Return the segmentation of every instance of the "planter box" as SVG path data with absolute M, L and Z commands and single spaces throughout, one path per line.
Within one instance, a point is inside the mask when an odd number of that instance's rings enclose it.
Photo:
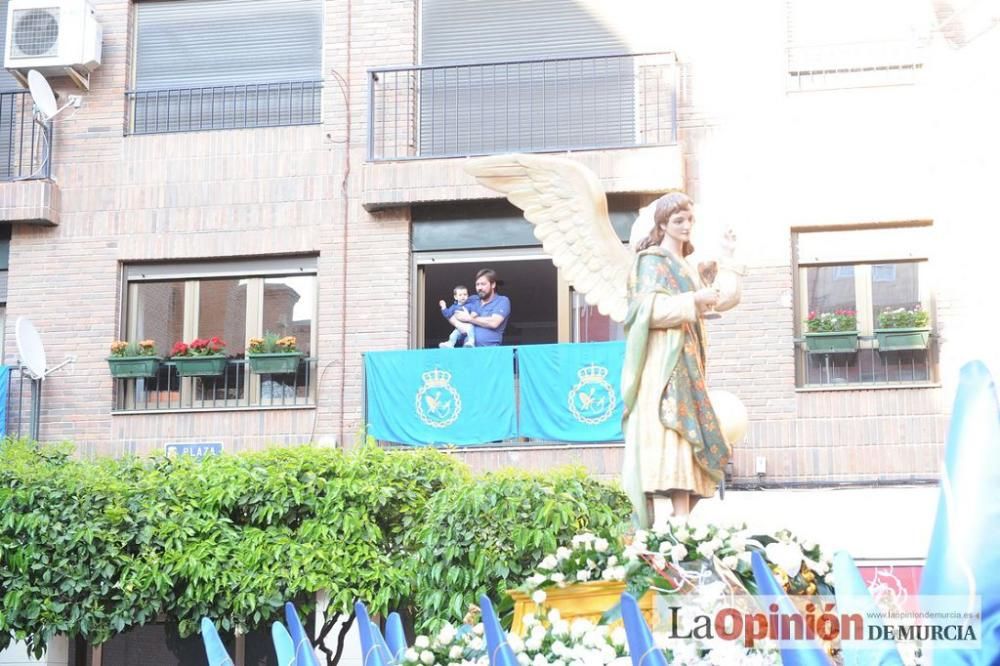
M 299 352 L 294 353 L 262 353 L 246 354 L 249 361 L 250 369 L 257 374 L 288 374 L 296 372 L 300 360 L 303 355 Z
M 201 357 L 175 357 L 170 359 L 176 366 L 178 375 L 183 377 L 202 376 L 217 376 L 222 374 L 226 367 L 227 361 L 227 357 L 223 356 L 205 356 Z
M 874 331 L 880 351 L 925 350 L 929 344 L 930 328 L 896 328 L 894 329 L 878 329 Z
M 139 378 L 155 376 L 162 358 L 157 356 L 135 356 L 131 357 L 107 357 L 112 377 L 117 378 Z
M 845 332 L 805 333 L 806 350 L 810 353 L 854 353 L 858 347 L 858 331 Z
M 621 595 L 626 589 L 624 582 L 593 581 L 595 582 L 578 583 L 562 588 L 553 586 L 544 588 L 547 596 L 544 605 L 550 609 L 558 609 L 562 618 L 570 622 L 578 618 L 588 620 L 596 624 L 604 613 L 619 604 Z M 514 615 L 512 623 L 512 632 L 523 636 L 524 628 L 523 620 L 526 616 L 536 613 L 536 605 L 531 599 L 530 595 L 517 591 L 508 592 L 514 602 Z M 656 626 L 654 610 L 654 593 L 649 591 L 639 599 L 639 607 L 646 621 L 652 626 Z M 614 625 L 621 624 L 619 619 Z

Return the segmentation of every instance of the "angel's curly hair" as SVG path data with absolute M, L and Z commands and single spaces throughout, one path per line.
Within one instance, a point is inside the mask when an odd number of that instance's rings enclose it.
M 654 225 L 648 236 L 637 246 L 639 251 L 658 246 L 663 240 L 667 223 L 670 217 L 679 210 L 686 208 L 690 208 L 693 204 L 692 200 L 685 193 L 677 191 L 663 195 L 657 200 L 654 212 Z M 685 257 L 693 253 L 694 249 L 690 242 L 685 242 L 682 251 Z

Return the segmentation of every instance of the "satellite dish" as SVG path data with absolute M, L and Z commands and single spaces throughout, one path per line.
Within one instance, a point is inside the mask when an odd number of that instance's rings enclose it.
M 57 104 L 53 90 L 43 75 L 36 70 L 30 70 L 27 77 L 30 92 L 34 101 L 35 105 L 45 120 L 51 120 L 60 110 Z
M 22 316 L 17 319 L 15 327 L 16 344 L 21 362 L 35 378 L 43 378 L 46 373 L 46 356 L 41 338 L 37 330 L 28 318 Z

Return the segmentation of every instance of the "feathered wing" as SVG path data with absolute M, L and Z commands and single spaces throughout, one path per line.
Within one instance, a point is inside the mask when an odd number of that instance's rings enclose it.
M 524 211 L 525 218 L 534 225 L 534 233 L 566 281 L 585 297 L 587 303 L 598 307 L 600 312 L 619 322 L 624 321 L 627 309 L 627 280 L 634 256 L 622 243 L 611 225 L 605 194 L 596 176 L 584 166 L 568 158 L 538 155 L 510 154 L 470 160 L 466 170 L 484 186 L 505 194 L 509 201 Z

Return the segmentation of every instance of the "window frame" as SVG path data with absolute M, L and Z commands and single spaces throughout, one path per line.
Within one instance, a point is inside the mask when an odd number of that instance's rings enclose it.
M 178 282 L 184 284 L 184 306 L 182 316 L 182 341 L 189 341 L 198 336 L 200 309 L 200 288 L 203 281 L 228 278 L 247 281 L 244 342 L 251 337 L 261 337 L 264 333 L 263 328 L 265 281 L 272 278 L 297 276 L 312 276 L 313 283 L 312 323 L 310 327 L 309 358 L 317 360 L 319 284 L 316 256 L 266 258 L 230 261 L 184 261 L 149 264 L 122 264 L 122 294 L 119 315 L 119 333 L 122 340 L 138 340 L 138 285 L 144 283 Z M 213 407 L 211 399 L 195 400 L 194 377 L 178 377 L 185 400 L 176 410 L 218 409 L 222 410 L 290 408 L 304 406 L 300 404 L 262 403 L 262 376 L 250 372 L 248 366 L 245 371 L 244 398 L 249 406 Z M 136 410 L 136 382 L 129 382 L 124 400 L 124 413 Z M 313 400 L 307 405 L 314 408 L 317 383 L 317 372 L 310 373 L 306 392 Z M 166 359 L 170 349 L 160 349 L 160 354 Z

